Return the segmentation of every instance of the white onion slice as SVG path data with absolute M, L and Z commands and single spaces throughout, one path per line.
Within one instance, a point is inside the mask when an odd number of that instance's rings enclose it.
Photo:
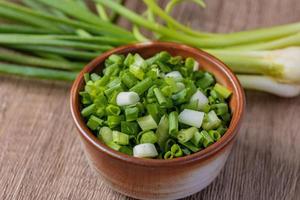
M 154 145 L 155 144 L 149 143 L 143 143 L 145 144 L 141 144 L 134 146 L 133 151 L 134 158 L 135 157 L 146 158 L 155 157 L 159 154 L 158 153 Z
M 178 91 L 180 91 L 184 89 L 185 89 L 185 85 L 181 82 L 177 82 L 176 84 Z
M 184 109 L 179 115 L 178 118 L 179 122 L 184 124 L 199 128 L 201 127 L 203 120 L 204 116 L 204 112 L 201 112 L 188 109 Z
M 116 102 L 118 106 L 125 106 L 134 104 L 138 102 L 139 102 L 140 99 L 139 95 L 135 92 L 121 92 L 117 95 Z
M 192 96 L 190 100 L 190 102 L 196 101 L 197 99 L 198 103 L 198 109 L 202 110 L 201 109 L 207 104 L 208 104 L 208 99 L 201 91 L 197 90 Z
M 194 62 L 193 71 L 198 71 L 199 69 L 199 63 L 196 61 Z
M 165 75 L 166 77 L 170 77 L 174 79 L 176 82 L 179 81 L 183 80 L 183 78 L 180 72 L 178 71 L 174 71 L 170 72 Z

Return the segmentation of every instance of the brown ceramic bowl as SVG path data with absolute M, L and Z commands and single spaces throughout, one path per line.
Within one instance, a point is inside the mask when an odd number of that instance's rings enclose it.
M 201 190 L 211 183 L 219 173 L 225 163 L 233 145 L 238 130 L 240 126 L 244 110 L 245 104 L 244 92 L 239 82 L 234 74 L 219 60 L 205 52 L 191 47 L 174 43 L 156 42 L 148 42 L 119 47 L 103 54 L 96 58 L 83 69 L 75 81 L 71 91 L 71 111 L 85 152 L 90 165 L 94 169 L 111 188 L 125 195 L 141 199 L 175 199 L 188 196 Z M 230 101 L 230 107 L 233 114 L 231 122 L 228 130 L 220 140 L 203 150 L 187 156 L 169 160 L 148 159 L 144 158 L 137 158 L 120 153 L 108 147 L 97 139 L 87 127 L 83 119 L 80 114 L 80 99 L 78 93 L 83 89 L 84 85 L 83 75 L 87 72 L 98 72 L 102 70 L 104 61 L 110 54 L 119 54 L 138 53 L 145 58 L 149 57 L 160 51 L 167 51 L 174 56 L 179 55 L 183 57 L 192 57 L 198 61 L 201 68 L 214 74 L 217 81 L 233 91 Z

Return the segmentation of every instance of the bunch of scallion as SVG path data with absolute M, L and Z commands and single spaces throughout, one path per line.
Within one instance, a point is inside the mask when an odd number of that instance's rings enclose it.
M 146 6 L 145 12 L 141 15 L 127 8 L 117 0 L 94 0 L 95 7 L 97 12 L 93 12 L 88 8 L 83 0 L 22 0 L 23 5 L 0 0 L 0 19 L 4 19 L 0 27 L 0 42 L 1 48 L 0 63 L 0 72 L 5 73 L 52 79 L 67 80 L 73 80 L 80 69 L 84 64 L 104 51 L 120 45 L 140 41 L 147 41 L 152 39 L 177 42 L 203 49 L 216 56 L 231 67 L 238 77 L 245 88 L 263 91 L 286 97 L 292 97 L 300 94 L 300 46 L 300 23 L 289 24 L 280 26 L 225 34 L 211 33 L 194 30 L 176 21 L 171 15 L 173 8 L 185 0 L 169 0 L 165 7 L 159 6 L 156 0 L 143 0 Z M 133 26 L 132 32 L 115 24 L 113 19 L 118 14 L 129 20 Z M 150 39 L 140 32 L 140 27 L 149 30 L 154 34 Z M 205 8 L 203 0 L 193 0 L 193 2 Z M 41 67 L 54 68 L 47 69 Z
M 112 11 L 109 16 L 100 4 L 96 6 L 99 15 L 93 13 L 82 0 L 22 0 L 19 4 L 6 1 L 0 0 L 0 18 L 1 22 L 0 29 L 0 73 L 19 75 L 45 79 L 73 81 L 77 74 L 83 67 L 87 63 L 103 52 L 118 46 L 136 41 L 134 35 L 129 31 L 114 24 L 117 15 Z M 121 3 L 121 1 L 115 1 L 115 3 Z

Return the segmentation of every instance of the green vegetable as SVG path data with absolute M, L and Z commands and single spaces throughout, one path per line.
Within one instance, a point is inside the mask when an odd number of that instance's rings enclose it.
M 152 116 L 155 121 L 158 121 L 158 119 L 160 115 L 159 110 L 159 106 L 155 103 L 151 104 L 147 104 L 146 107 L 148 113 Z
M 201 149 L 201 148 L 196 146 L 192 143 L 189 141 L 185 143 L 180 142 L 182 143 L 179 143 L 191 151 L 195 153 L 196 152 L 200 151 Z
M 121 132 L 122 132 L 129 135 L 137 135 L 139 128 L 137 123 L 135 122 L 133 122 L 121 121 Z
M 175 136 L 175 138 L 178 132 L 178 113 L 175 111 L 174 111 L 170 113 L 169 116 L 169 133 L 171 136 Z
M 106 144 L 106 145 L 115 150 L 118 151 L 121 149 L 121 146 L 112 141 L 111 141 L 107 143 Z
M 167 159 L 165 160 L 169 159 L 173 159 L 174 157 L 174 153 L 170 151 L 166 152 L 164 155 L 164 159 Z
M 0 73 L 16 75 L 23 76 L 31 78 L 47 79 L 51 80 L 55 79 L 56 80 L 68 81 L 72 81 L 76 78 L 77 74 L 78 73 L 51 69 L 46 69 L 33 67 L 21 65 L 10 64 L 4 63 L 0 63 Z
M 137 121 L 139 125 L 143 131 L 149 130 L 157 128 L 157 125 L 155 121 L 152 117 L 151 115 L 146 115 L 148 116 L 141 117 L 137 119 Z
M 54 53 L 52 54 L 63 56 L 67 58 L 77 59 L 81 59 L 85 61 L 92 59 L 98 56 L 99 54 L 100 53 L 93 52 L 81 51 L 79 50 L 67 49 L 60 47 L 43 46 L 39 45 L 30 46 L 26 45 L 15 44 L 13 45 L 8 45 L 8 47 L 19 50 L 31 52 L 35 54 L 40 54 L 41 52 L 46 53 Z
M 85 50 L 89 50 L 104 51 L 108 50 L 112 48 L 112 46 L 106 45 L 99 45 L 81 42 L 77 41 L 61 40 L 54 39 L 42 37 L 33 36 L 31 37 L 27 35 L 15 34 L 0 34 L 0 44 L 7 45 L 41 45 L 59 47 L 65 47 L 81 49 Z
M 214 129 L 218 128 L 221 124 L 221 121 L 213 110 L 211 111 L 207 114 L 205 114 L 205 116 L 204 121 L 202 125 L 203 129 L 208 130 Z
M 140 139 L 140 143 L 142 144 L 143 143 L 152 143 L 152 144 L 156 143 L 158 139 L 157 138 L 156 134 L 152 131 L 148 131 L 148 132 L 143 133 Z
M 184 154 L 183 153 L 179 145 L 178 144 L 174 144 L 171 148 L 171 152 L 173 153 L 175 157 L 180 157 Z
M 83 109 L 82 108 L 81 114 L 83 117 L 87 117 L 94 113 L 96 110 L 96 104 L 92 104 L 88 106 Z
M 106 144 L 113 141 L 113 138 L 111 129 L 107 127 L 102 127 L 99 132 L 98 137 L 100 139 Z
M 197 133 L 196 131 L 190 141 L 196 146 L 198 147 L 202 145 L 203 139 L 203 135 L 197 131 Z
M 213 137 L 214 141 L 216 141 L 220 139 L 221 137 L 221 135 L 218 131 L 214 130 L 209 130 L 208 132 L 212 139 Z
M 95 130 L 103 124 L 103 120 L 98 118 L 99 117 L 97 117 L 93 115 L 91 115 L 87 123 L 87 125 L 91 130 Z
M 199 133 L 202 135 L 203 139 L 203 145 L 204 147 L 208 147 L 209 145 L 213 144 L 214 140 L 207 131 L 204 130 Z
M 120 145 L 128 145 L 129 143 L 129 137 L 128 135 L 118 131 L 112 131 L 113 142 Z
M 161 52 L 145 60 L 137 54 L 134 55 L 130 54 L 126 56 L 113 54 L 105 60 L 105 67 L 102 72 L 98 73 L 93 72 L 84 74 L 85 84 L 83 89 L 80 93 L 82 108 L 81 113 L 87 124 L 87 127 L 102 141 L 110 147 L 120 152 L 137 157 L 173 159 L 199 151 L 218 141 L 226 131 L 231 119 L 231 112 L 228 105 L 228 98 L 231 93 L 227 88 L 215 82 L 213 75 L 206 72 L 201 72 L 193 74 L 180 72 L 182 68 L 192 70 L 195 62 L 192 58 L 184 59 L 180 57 L 172 57 L 166 52 Z M 134 64 L 144 71 L 143 81 L 133 78 L 137 83 L 130 88 L 126 86 L 131 85 L 129 79 L 123 77 L 131 73 L 128 69 Z M 211 77 L 212 82 L 209 83 L 207 91 L 203 91 L 201 85 L 197 87 L 194 83 L 206 77 Z M 147 67 L 150 62 L 152 66 L 159 61 L 171 69 L 176 68 L 174 71 L 163 73 L 161 69 L 155 68 L 158 66 Z M 160 75 L 155 77 L 150 72 L 153 68 L 157 69 Z M 183 84 L 181 91 L 177 89 L 177 83 Z M 199 103 L 201 103 L 201 109 L 205 112 L 199 111 Z M 171 90 L 162 92 L 165 87 Z M 173 97 L 178 94 L 178 98 Z
M 183 130 L 181 130 L 177 136 L 179 142 L 184 143 L 185 143 L 193 138 L 194 134 L 198 131 L 198 129 L 194 127 L 191 127 L 191 128 Z
M 130 91 L 136 92 L 138 95 L 142 95 L 145 91 L 151 87 L 153 83 L 151 79 L 152 78 L 147 78 L 137 83 L 134 87 L 130 88 Z
M 154 91 L 155 97 L 156 97 L 159 104 L 163 106 L 165 106 L 167 104 L 167 100 L 166 99 L 159 89 L 158 88 L 154 88 L 153 93 Z
M 263 77 L 259 76 L 245 77 L 246 81 L 241 81 L 246 88 L 264 91 L 283 96 L 293 97 L 299 94 L 299 73 L 293 73 L 293 76 L 286 76 L 286 72 L 291 70 L 281 70 L 288 65 L 277 62 L 276 56 L 269 56 L 268 53 L 260 50 L 278 49 L 293 46 L 298 46 L 300 39 L 299 35 L 300 23 L 297 23 L 274 27 L 227 34 L 214 34 L 194 31 L 176 21 L 168 14 L 175 4 L 182 1 L 172 0 L 169 2 L 164 10 L 158 6 L 156 2 L 149 0 L 143 0 L 147 6 L 148 13 L 151 13 L 164 20 L 168 26 L 164 26 L 153 20 L 153 16 L 148 19 L 138 15 L 134 12 L 114 3 L 113 1 L 95 0 L 108 7 L 128 19 L 135 24 L 143 27 L 153 32 L 163 40 L 174 41 L 188 44 L 199 47 L 209 48 L 208 51 L 227 63 L 232 69 L 238 73 L 243 73 L 254 72 L 267 75 L 279 80 L 291 83 L 283 85 L 289 91 L 279 90 L 274 90 L 276 84 L 279 85 L 278 81 L 270 81 Z M 207 81 L 198 81 L 198 87 L 205 89 L 210 85 L 209 77 L 206 76 Z M 264 84 L 255 84 L 255 78 Z M 265 84 L 271 82 L 270 89 Z M 226 51 L 218 49 L 222 49 L 227 46 Z M 175 32 L 176 28 L 181 31 Z M 235 50 L 246 50 L 242 52 Z M 256 50 L 249 52 L 247 50 Z M 294 82 L 297 85 L 290 84 Z M 281 55 L 282 53 L 277 54 Z
M 120 108 L 118 106 L 110 104 L 110 106 L 109 104 L 106 108 L 106 111 L 107 115 L 113 115 L 118 116 L 121 112 Z
M 133 121 L 137 119 L 138 118 L 139 110 L 137 107 L 129 107 L 125 109 L 125 113 L 126 121 Z
M 157 143 L 158 143 L 161 149 L 163 149 L 168 138 L 169 138 L 169 134 L 168 133 L 169 127 L 168 123 L 169 123 L 167 115 L 164 115 L 160 120 L 160 121 L 157 128 L 156 133 L 158 139 Z
M 107 118 L 107 123 L 110 128 L 114 128 L 120 124 L 121 122 L 121 120 L 119 116 L 111 115 L 110 114 Z
M 203 48 L 223 61 L 237 73 L 243 86 L 248 89 L 253 89 L 267 92 L 286 97 L 292 97 L 300 94 L 299 80 L 300 74 L 298 68 L 299 64 L 298 57 L 299 48 L 290 46 L 298 46 L 300 39 L 300 23 L 289 24 L 280 26 L 226 34 L 219 34 L 193 30 L 177 21 L 170 14 L 175 6 L 185 0 L 168 0 L 165 7 L 159 6 L 157 2 L 150 0 L 144 0 L 147 9 L 143 15 L 138 14 L 122 5 L 120 0 L 111 1 L 95 0 L 95 5 L 98 15 L 91 11 L 83 1 L 79 0 L 72 1 L 64 0 L 23 0 L 23 5 L 5 1 L 0 1 L 0 17 L 5 22 L 9 20 L 10 24 L 2 23 L 0 27 L 0 44 L 6 48 L 22 51 L 22 55 L 16 54 L 16 59 L 10 54 L 0 56 L 0 61 L 9 62 L 15 64 L 54 68 L 64 70 L 76 71 L 82 68 L 85 62 L 94 58 L 104 51 L 120 45 L 140 41 L 149 41 L 140 31 L 140 26 L 152 31 L 153 39 L 157 39 L 188 44 L 199 48 Z M 199 63 L 192 58 L 187 58 L 184 68 L 178 68 L 183 59 L 179 56 L 173 58 L 165 51 L 151 58 L 144 59 L 136 53 L 126 58 L 127 76 L 121 77 L 123 84 L 130 89 L 147 77 L 154 81 L 160 77 L 159 71 L 165 73 L 177 71 L 186 76 L 192 73 L 197 74 L 194 70 L 199 69 Z M 181 84 L 176 90 L 174 85 L 165 85 L 158 88 L 167 99 L 171 96 L 176 99 L 175 104 L 180 104 L 191 96 L 194 88 L 189 85 L 185 91 Z M 195 82 L 196 86 L 204 91 L 214 85 L 215 81 L 209 73 L 205 74 Z M 117 14 L 129 19 L 133 26 L 133 31 L 131 32 L 113 23 L 116 18 Z M 66 74 L 63 79 L 58 76 L 43 76 L 39 78 L 67 80 L 75 79 L 73 74 Z M 25 76 L 28 74 L 5 69 L 1 73 Z M 193 2 L 203 7 L 205 3 L 201 0 L 193 0 Z M 148 83 L 150 88 L 155 82 L 147 82 L 142 84 Z M 31 55 L 23 55 L 24 50 Z M 139 87 L 141 94 L 144 87 Z M 153 70 L 146 70 L 148 66 Z M 112 71 L 116 73 L 120 69 Z M 244 75 L 249 73 L 255 75 Z
M 214 87 L 214 90 L 218 93 L 224 98 L 226 99 L 231 95 L 231 91 L 227 89 L 227 88 L 217 83 Z
M 133 154 L 133 149 L 131 147 L 125 146 L 121 146 L 119 150 L 121 152 L 128 155 L 132 156 Z

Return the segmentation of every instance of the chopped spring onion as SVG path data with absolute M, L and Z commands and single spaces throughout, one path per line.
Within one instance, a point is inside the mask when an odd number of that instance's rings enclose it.
M 219 140 L 226 131 L 231 119 L 231 112 L 227 101 L 231 91 L 215 82 L 213 75 L 207 72 L 199 71 L 193 72 L 193 68 L 196 61 L 192 58 L 185 59 L 180 56 L 171 57 L 168 52 L 161 52 L 145 60 L 137 54 L 119 55 L 111 54 L 104 63 L 105 69 L 100 73 L 84 74 L 85 84 L 83 91 L 79 92 L 82 108 L 81 113 L 89 129 L 104 143 L 113 149 L 120 152 L 137 157 L 164 159 L 171 159 L 195 153 Z M 133 66 L 143 71 L 143 78 L 135 76 L 129 69 Z
M 202 130 L 200 134 L 203 136 L 203 145 L 204 147 L 208 147 L 209 145 L 213 144 L 214 140 L 207 131 L 203 130 L 203 132 Z
M 106 144 L 106 145 L 115 150 L 118 151 L 120 150 L 122 146 L 119 145 L 112 141 L 111 141 L 107 143 Z
M 188 109 L 184 109 L 179 115 L 178 118 L 179 122 L 188 125 L 193 126 L 199 128 L 201 127 L 204 116 L 204 113 L 202 112 L 192 110 Z
M 154 118 L 152 119 L 156 119 L 154 120 L 157 121 L 159 120 L 159 114 L 160 116 L 159 109 L 159 105 L 157 103 L 153 103 L 151 104 L 147 104 L 146 106 L 147 112 Z
M 135 92 L 120 92 L 117 96 L 117 97 L 116 101 L 118 106 L 124 106 L 136 104 L 140 99 L 139 95 Z
M 122 132 L 129 135 L 137 135 L 138 133 L 138 124 L 135 122 L 133 122 L 121 121 L 121 132 Z
M 174 153 L 171 151 L 169 151 L 164 154 L 164 159 L 167 159 L 165 160 L 169 159 L 173 159 L 174 157 Z
M 115 144 L 124 145 L 128 145 L 129 143 L 129 137 L 128 135 L 118 131 L 112 131 L 113 142 L 117 143 Z
M 171 152 L 173 153 L 175 157 L 180 157 L 184 154 L 183 153 L 179 145 L 178 144 L 174 144 L 171 148 Z
M 118 116 L 119 115 L 121 111 L 119 107 L 111 104 L 106 107 L 106 111 L 107 115 L 114 115 Z
M 157 128 L 156 133 L 158 140 L 157 142 L 161 149 L 163 149 L 166 142 L 169 137 L 169 123 L 167 115 L 164 115 L 160 120 L 160 121 Z
M 193 71 L 197 71 L 199 68 L 199 63 L 196 61 L 195 60 L 193 67 Z
M 154 90 L 153 91 L 157 99 L 157 100 L 160 105 L 166 105 L 167 103 L 167 101 L 165 97 L 158 88 L 154 88 Z
M 157 136 L 153 131 L 149 131 L 144 133 L 143 133 L 140 139 L 140 142 L 141 144 L 146 143 L 152 143 L 152 144 L 156 143 L 158 139 L 157 140 Z
M 219 93 L 222 97 L 226 99 L 231 95 L 231 91 L 227 89 L 227 88 L 223 86 L 218 83 L 214 86 L 214 90 Z
M 125 109 L 125 113 L 126 121 L 133 121 L 137 119 L 138 118 L 139 110 L 137 107 L 130 107 Z
M 133 151 L 133 153 L 134 157 L 147 158 L 155 157 L 159 154 L 158 153 L 154 145 L 155 144 L 149 143 L 143 143 L 145 144 L 141 144 L 134 146 Z
M 202 126 L 205 130 L 209 130 L 217 128 L 221 125 L 221 120 L 220 120 L 215 112 L 215 111 L 211 110 L 213 111 L 210 111 L 207 115 L 206 113 L 204 121 L 202 125 Z
M 214 110 L 218 116 L 224 115 L 224 114 L 228 113 L 228 105 L 225 103 L 218 103 L 213 105 L 212 104 L 211 108 L 214 109 Z
M 134 86 L 135 87 L 130 88 L 130 91 L 135 92 L 139 95 L 142 95 L 145 91 L 151 87 L 153 83 L 152 82 L 151 78 L 147 78 L 145 79 L 142 81 L 141 81 Z
M 132 74 L 137 78 L 140 80 L 143 80 L 144 78 L 144 74 L 145 76 L 143 69 L 135 65 L 131 65 L 129 69 L 129 73 L 130 71 L 131 73 Z
M 198 129 L 194 127 L 190 127 L 190 128 L 183 130 L 181 130 L 177 136 L 179 142 L 184 143 L 185 143 L 193 138 L 194 134 L 199 131 L 198 130 Z
M 121 122 L 121 120 L 119 116 L 111 115 L 110 114 L 107 118 L 107 123 L 110 128 L 114 128 L 120 124 Z
M 120 146 L 122 147 L 118 150 L 121 152 L 128 155 L 132 156 L 133 154 L 133 148 L 126 146 Z
M 101 119 L 93 115 L 91 115 L 87 123 L 87 126 L 92 130 L 96 130 L 99 126 L 103 124 L 104 120 Z
M 212 139 L 213 137 L 214 141 L 216 141 L 220 139 L 221 135 L 217 130 L 209 130 L 208 132 Z
M 185 85 L 183 83 L 179 82 L 176 83 L 177 90 L 175 91 L 180 91 L 184 89 L 185 89 Z
M 197 90 L 192 96 L 190 99 L 190 102 L 197 101 L 198 103 L 198 110 L 202 110 L 208 103 L 208 99 L 201 91 Z
M 113 138 L 111 129 L 107 127 L 102 127 L 99 132 L 98 138 L 99 138 L 106 144 L 114 140 L 113 139 Z
M 215 81 L 213 76 L 211 76 L 213 75 L 207 72 L 205 72 L 202 78 L 197 81 L 196 82 L 196 86 L 199 87 L 204 90 L 205 89 L 214 84 Z
M 191 139 L 191 142 L 196 146 L 200 146 L 202 142 L 202 138 L 203 138 L 202 134 L 200 134 L 197 130 L 197 133 L 196 131 Z
M 146 116 L 142 117 L 141 117 L 137 119 L 137 121 L 142 130 L 145 131 L 157 128 L 157 125 L 155 121 L 151 115 Z
M 169 116 L 169 134 L 173 136 L 177 136 L 176 135 L 178 131 L 178 113 L 175 111 L 174 111 L 170 113 Z
M 131 88 L 139 81 L 129 72 L 128 71 L 124 72 L 121 76 L 121 79 L 124 84 L 129 88 Z
M 84 108 L 81 112 L 81 114 L 84 118 L 85 117 L 89 116 L 94 113 L 96 109 L 96 105 L 94 104 L 93 104 L 89 105 L 89 106 Z
M 174 79 L 176 81 L 182 81 L 183 79 L 183 78 L 180 72 L 178 71 L 174 71 L 170 72 L 165 75 L 166 77 L 170 77 Z
M 200 150 L 201 150 L 201 148 L 196 146 L 192 143 L 189 141 L 185 143 L 179 143 L 181 144 L 190 150 L 195 153 L 196 152 Z

